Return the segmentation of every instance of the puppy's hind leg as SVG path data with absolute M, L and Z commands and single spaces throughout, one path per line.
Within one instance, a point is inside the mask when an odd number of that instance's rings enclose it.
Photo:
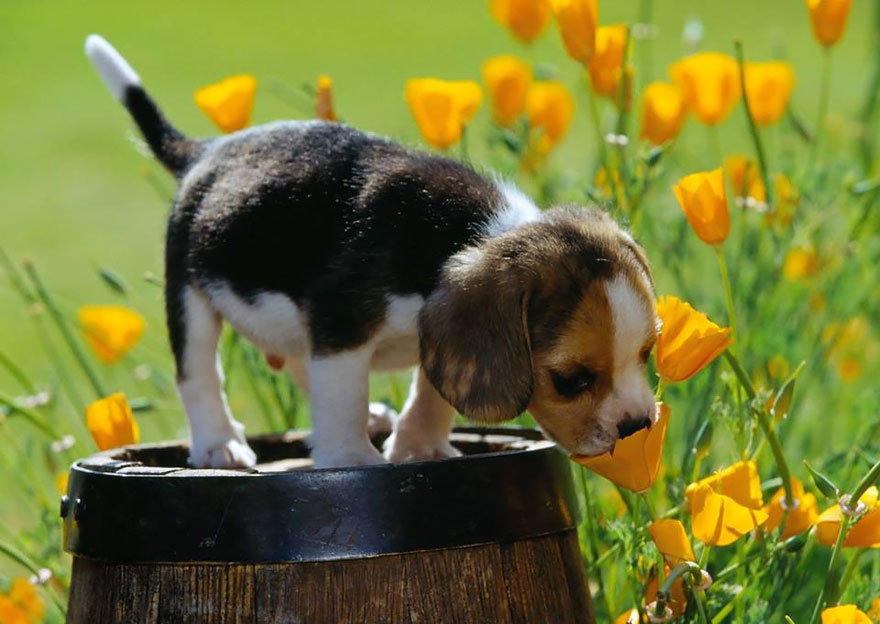
M 317 468 L 367 465 L 385 463 L 385 459 L 371 443 L 367 432 L 368 414 L 367 409 L 369 368 L 372 350 L 366 346 L 358 349 L 312 358 L 308 366 L 308 374 L 313 432 L 310 439 L 313 459 Z
M 221 317 L 211 307 L 204 294 L 190 286 L 185 286 L 179 296 L 180 306 L 175 309 L 169 305 L 169 329 L 177 364 L 177 386 L 188 418 L 191 435 L 190 462 L 197 467 L 253 467 L 257 457 L 247 444 L 244 435 L 244 426 L 232 418 L 223 389 L 223 375 L 217 353 L 217 346 L 222 326 Z
M 462 455 L 448 441 L 454 418 L 454 408 L 443 399 L 419 367 L 414 371 L 410 392 L 399 419 L 395 422 L 394 431 L 385 444 L 385 457 L 392 462 L 400 462 L 443 459 Z

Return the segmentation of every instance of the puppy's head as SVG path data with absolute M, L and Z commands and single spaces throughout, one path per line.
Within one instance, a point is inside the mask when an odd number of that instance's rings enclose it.
M 443 397 L 465 416 L 478 421 L 495 422 L 509 419 L 528 409 L 546 434 L 571 453 L 593 455 L 609 450 L 617 440 L 653 423 L 657 416 L 653 395 L 646 379 L 645 364 L 655 341 L 658 326 L 650 270 L 642 249 L 603 212 L 557 208 L 544 214 L 539 222 L 524 225 L 453 256 L 447 264 L 439 285 L 428 299 L 420 315 L 421 360 L 424 371 Z

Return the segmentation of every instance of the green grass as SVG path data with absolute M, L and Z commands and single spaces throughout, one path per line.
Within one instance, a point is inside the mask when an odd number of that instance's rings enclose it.
M 348 0 L 184 3 L 165 0 L 143 3 L 5 0 L 0 6 L 0 73 L 4 86 L 0 100 L 0 246 L 15 260 L 31 258 L 68 319 L 81 304 L 122 302 L 138 309 L 149 321 L 147 336 L 122 365 L 100 370 L 106 386 L 151 399 L 158 408 L 138 415 L 147 441 L 185 435 L 184 419 L 171 385 L 173 373 L 165 335 L 160 288 L 142 279 L 145 272 L 161 275 L 164 220 L 173 181 L 151 160 L 133 148 L 134 129 L 124 110 L 110 96 L 81 52 L 85 35 L 102 33 L 129 59 L 167 115 L 186 133 L 202 136 L 217 132 L 191 101 L 194 89 L 230 74 L 248 72 L 260 79 L 254 122 L 309 116 L 277 95 L 270 86 L 279 81 L 294 88 L 324 72 L 334 77 L 337 112 L 352 125 L 417 145 L 420 138 L 402 96 L 408 77 L 479 78 L 482 61 L 497 53 L 515 53 L 550 67 L 576 94 L 578 110 L 568 137 L 552 155 L 549 170 L 559 174 L 558 197 L 583 203 L 596 169 L 597 140 L 591 129 L 583 71 L 566 58 L 554 26 L 530 49 L 525 49 L 489 18 L 485 1 Z M 871 3 L 856 2 L 846 37 L 834 50 L 832 88 L 821 169 L 809 170 L 806 146 L 785 122 L 763 132 L 772 171 L 785 171 L 805 195 L 791 230 L 767 230 L 760 216 L 732 208 L 733 232 L 726 246 L 742 334 L 738 345 L 745 367 L 769 391 L 779 384 L 766 378 L 766 364 L 775 354 L 808 365 L 798 384 L 792 416 L 779 429 L 792 472 L 806 482 L 802 458 L 830 472 L 843 488 L 853 487 L 870 460 L 880 456 L 878 366 L 878 222 L 872 196 L 853 197 L 848 190 L 852 183 L 877 174 L 873 162 L 866 170 L 857 159 L 856 141 L 863 129 L 855 122 L 867 89 L 877 44 Z M 46 317 L 36 323 L 6 279 L 0 279 L 0 352 L 9 356 L 39 385 L 57 393 L 63 380 L 73 387 L 50 413 L 56 428 L 76 434 L 78 443 L 69 456 L 43 461 L 43 446 L 28 424 L 14 417 L 0 424 L 0 542 L 13 538 L 32 555 L 57 556 L 53 479 L 67 459 L 94 450 L 81 422 L 81 407 L 94 396 Z M 654 1 L 655 39 L 636 48 L 637 84 L 666 77 L 665 67 L 687 52 L 681 37 L 686 20 L 700 18 L 706 36 L 700 48 L 733 53 L 733 39 L 742 38 L 748 59 L 784 58 L 793 64 L 798 78 L 791 109 L 811 128 L 816 118 L 821 51 L 812 38 L 804 3 L 799 0 L 723 2 Z M 713 254 L 692 235 L 668 187 L 682 175 L 718 166 L 722 154 L 753 151 L 740 104 L 714 137 L 692 119 L 661 165 L 661 174 L 644 201 L 644 217 L 635 231 L 653 261 L 658 293 L 679 294 L 721 322 L 728 316 Z M 689 437 L 706 417 L 715 424 L 712 455 L 704 462 L 703 475 L 740 456 L 730 371 L 719 362 L 690 382 L 666 391 L 673 413 L 666 450 L 667 482 L 654 504 L 673 505 L 688 477 Z M 822 357 L 820 335 L 827 326 L 860 313 L 874 326 L 863 347 L 866 370 L 858 381 L 846 384 Z M 825 257 L 821 276 L 806 286 L 786 283 L 779 271 L 787 248 L 807 241 L 816 245 Z M 486 144 L 491 120 L 485 103 L 468 132 L 470 153 L 477 167 L 496 167 L 532 191 L 536 182 L 508 167 Z M 249 382 L 251 370 L 239 359 L 230 372 L 232 407 L 253 433 L 268 427 Z M 807 547 L 805 590 L 788 597 L 797 613 L 808 611 L 827 566 L 827 549 Z M 604 571 L 607 592 L 601 602 L 620 609 L 631 604 L 619 560 Z M 644 1 L 600 1 L 602 23 L 638 21 Z M 398 403 L 405 388 L 405 375 L 379 378 L 373 395 Z M 98 266 L 110 267 L 131 287 L 127 298 L 112 292 L 98 276 Z M 596 477 L 588 480 L 605 514 L 614 506 L 614 492 Z M 0 393 L 15 395 L 23 391 L 0 366 Z M 817 291 L 829 299 L 825 311 L 813 313 L 806 301 Z M 880 584 L 879 556 L 862 558 L 863 569 L 875 566 L 871 582 Z M 765 452 L 760 471 L 768 481 L 779 472 Z M 628 529 L 602 526 L 604 540 L 619 539 Z M 0 557 L 0 580 L 21 570 Z M 266 376 L 256 375 L 268 403 L 273 404 Z M 152 370 L 147 380 L 132 373 L 145 362 Z M 867 216 L 858 236 L 851 236 L 863 210 Z M 773 601 L 772 584 L 766 579 L 767 591 L 755 597 Z M 603 124 L 612 122 L 613 111 L 604 107 Z M 166 189 L 157 194 L 146 174 Z M 760 437 L 751 422 L 744 435 Z M 716 569 L 729 560 L 717 554 Z

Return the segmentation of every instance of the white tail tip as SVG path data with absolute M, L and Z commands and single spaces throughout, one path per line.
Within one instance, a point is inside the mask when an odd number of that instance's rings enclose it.
M 139 76 L 129 64 L 109 42 L 99 35 L 93 34 L 87 37 L 85 43 L 85 53 L 96 68 L 102 79 L 116 98 L 121 101 L 127 87 L 141 84 Z

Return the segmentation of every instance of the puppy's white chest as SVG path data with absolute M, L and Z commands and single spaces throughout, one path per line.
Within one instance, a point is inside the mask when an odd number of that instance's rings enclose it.
M 311 343 L 307 317 L 304 311 L 285 295 L 280 293 L 261 293 L 249 299 L 238 296 L 226 283 L 212 285 L 206 291 L 213 305 L 236 330 L 266 352 L 281 356 L 301 358 L 308 357 L 311 351 Z M 424 302 L 422 297 L 417 295 L 406 295 L 389 297 L 384 321 L 363 348 L 372 350 L 371 368 L 381 370 L 404 368 L 416 365 L 418 361 L 418 314 Z

